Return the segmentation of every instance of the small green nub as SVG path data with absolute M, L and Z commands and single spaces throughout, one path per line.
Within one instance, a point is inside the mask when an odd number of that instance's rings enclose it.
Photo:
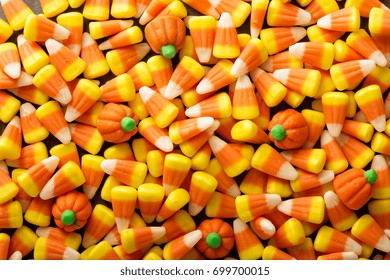
M 65 210 L 61 215 L 61 221 L 64 225 L 69 226 L 73 224 L 76 220 L 76 216 L 74 212 L 75 211 L 69 210 Z
M 121 121 L 121 127 L 125 132 L 129 132 L 133 131 L 136 127 L 136 123 L 134 119 L 126 116 Z
M 222 240 L 221 235 L 215 232 L 212 232 L 208 234 L 206 238 L 206 243 L 210 248 L 214 249 L 218 249 L 222 244 Z
M 377 173 L 374 170 L 370 169 L 364 172 L 364 176 L 366 177 L 367 182 L 371 185 L 373 185 L 376 181 L 378 177 Z
M 287 134 L 285 129 L 282 125 L 276 124 L 271 130 L 271 134 L 274 139 L 278 141 L 282 141 L 285 137 L 286 139 Z
M 176 47 L 173 45 L 166 45 L 161 48 L 161 53 L 164 57 L 168 59 L 172 59 L 176 54 Z

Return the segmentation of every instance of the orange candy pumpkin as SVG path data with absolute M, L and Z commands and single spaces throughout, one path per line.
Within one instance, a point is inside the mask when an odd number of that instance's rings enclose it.
M 58 227 L 63 229 L 68 232 L 72 232 L 83 227 L 87 223 L 90 216 L 92 212 L 92 206 L 88 198 L 85 194 L 75 190 L 74 190 L 62 195 L 57 197 L 52 207 L 52 213 L 55 222 Z
M 279 148 L 285 150 L 297 149 L 301 147 L 306 141 L 308 137 L 309 130 L 305 119 L 302 114 L 297 111 L 293 109 L 286 109 L 275 114 L 271 120 L 268 125 L 269 135 L 270 140 Z
M 166 15 L 164 16 L 158 17 L 147 24 L 144 30 L 146 40 L 153 51 L 158 54 L 162 54 L 166 58 L 170 59 L 174 57 L 179 50 L 183 47 L 185 40 L 186 32 L 186 28 L 184 22 L 178 17 L 171 15 Z
M 227 223 L 220 219 L 215 218 L 213 219 L 207 219 L 203 221 L 199 224 L 198 228 L 202 233 L 202 237 L 197 243 L 196 247 L 206 258 L 211 259 L 217 259 L 226 257 L 234 246 L 234 233 L 232 227 Z
M 366 171 L 360 168 L 352 168 L 336 176 L 333 182 L 333 186 L 336 193 L 342 202 L 349 208 L 353 210 L 357 210 L 361 208 L 371 197 L 374 191 L 373 185 L 376 181 L 378 177 L 375 171 L 371 169 Z
M 136 116 L 131 108 L 125 105 L 116 103 L 107 103 L 103 108 L 98 114 L 97 121 L 97 128 L 99 132 L 105 141 L 113 143 L 119 143 L 124 142 L 128 140 L 137 133 L 137 125 L 139 121 L 137 116 Z

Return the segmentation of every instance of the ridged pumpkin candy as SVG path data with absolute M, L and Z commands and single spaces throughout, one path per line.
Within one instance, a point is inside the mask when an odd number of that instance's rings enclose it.
M 144 30 L 146 39 L 149 45 L 154 52 L 158 54 L 162 54 L 166 58 L 170 59 L 174 57 L 179 50 L 183 47 L 185 40 L 186 32 L 186 28 L 184 22 L 178 17 L 171 15 L 164 15 L 156 18 L 147 24 Z
M 65 194 L 58 196 L 55 201 L 52 207 L 52 213 L 55 222 L 58 227 L 63 229 L 68 232 L 72 232 L 83 227 L 87 223 L 90 216 L 92 212 L 92 206 L 90 201 L 85 194 L 75 190 L 73 190 Z
M 366 170 L 359 168 L 351 168 L 336 176 L 333 182 L 333 186 L 336 193 L 342 202 L 349 208 L 353 210 L 357 210 L 364 206 L 368 202 L 372 195 L 374 191 L 373 185 L 374 185 L 378 177 L 377 173 L 372 169 Z
M 131 108 L 125 105 L 116 103 L 107 103 L 99 113 L 97 119 L 97 128 L 99 132 L 105 141 L 113 143 L 119 143 L 124 142 L 128 140 L 137 133 L 138 116 L 136 116 Z
M 232 228 L 229 224 L 222 220 L 217 218 L 212 219 L 207 219 L 201 222 L 197 229 L 201 230 L 202 234 L 202 238 L 197 242 L 196 248 L 208 259 L 218 259 L 226 257 L 234 246 L 234 233 Z
M 285 150 L 297 149 L 301 147 L 306 141 L 308 137 L 309 130 L 305 119 L 302 114 L 297 111 L 293 109 L 286 109 L 275 114 L 271 120 L 268 125 L 269 135 L 270 140 L 279 148 Z

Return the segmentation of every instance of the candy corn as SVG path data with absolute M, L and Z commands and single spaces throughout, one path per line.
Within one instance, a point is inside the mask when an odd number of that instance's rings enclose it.
M 243 195 L 237 196 L 235 202 L 238 216 L 242 222 L 248 222 L 263 215 L 264 214 L 269 212 L 281 202 L 280 196 L 276 194 L 253 194 L 249 195 Z
M 0 157 L 3 159 L 15 160 L 19 158 L 21 154 L 21 148 L 22 134 L 20 118 L 18 116 L 14 116 L 11 120 L 7 125 L 2 133 L 0 140 Z
M 39 195 L 43 199 L 49 199 L 58 196 L 67 192 L 81 185 L 85 182 L 85 178 L 80 168 L 77 164 L 72 161 L 69 161 L 58 170 L 45 185 L 42 189 Z
M 386 125 L 385 122 L 386 117 L 385 114 L 385 108 L 380 88 L 376 85 L 371 85 L 361 89 L 355 93 L 354 97 L 360 109 L 363 113 L 366 118 L 371 124 L 375 130 L 380 132 L 384 131 Z
M 120 181 L 125 184 L 133 187 L 137 187 L 143 183 L 147 172 L 146 164 L 139 162 L 129 160 L 111 159 L 106 159 L 101 162 L 100 166 L 103 171 L 108 174 L 114 177 Z
M 356 214 L 350 209 L 344 205 L 337 195 L 337 194 L 332 191 L 327 191 L 324 196 L 324 200 L 328 218 L 333 227 L 339 231 L 343 231 L 351 228 L 358 218 Z
M 28 16 L 32 14 L 33 14 L 33 12 L 26 4 L 23 0 L 10 1 L 6 0 L 1 0 L 1 4 L 4 14 L 12 29 L 16 31 L 24 28 Z
M 157 184 L 151 183 L 144 183 L 138 187 L 138 203 L 141 214 L 143 218 L 146 223 L 150 223 L 154 221 L 162 204 L 165 192 L 162 186 Z
M 262 256 L 264 248 L 262 244 L 255 234 L 248 225 L 244 223 L 244 222 L 237 218 L 233 222 L 234 237 L 239 255 L 239 258 L 245 260 L 252 260 L 260 258 Z
M 271 1 L 268 7 L 267 16 L 267 24 L 270 26 L 296 26 L 300 25 L 305 26 L 311 22 L 311 14 L 308 12 L 294 5 L 287 3 L 283 3 L 280 1 Z
M 84 248 L 88 248 L 94 245 L 102 239 L 111 229 L 115 224 L 115 217 L 111 209 L 101 204 L 97 204 L 93 209 L 92 213 L 89 219 L 84 232 L 82 241 L 82 245 Z
M 65 119 L 64 114 L 62 110 L 60 105 L 56 101 L 52 100 L 52 101 L 47 102 L 39 107 L 36 111 L 36 115 L 39 120 L 45 127 L 48 131 L 64 144 L 68 144 L 71 140 L 71 136 L 70 132 L 69 127 Z
M 390 252 L 390 239 L 385 235 L 384 231 L 373 218 L 373 217 L 368 214 L 365 214 L 358 219 L 354 224 L 351 230 L 352 235 L 356 237 L 360 240 L 373 247 L 384 252 Z
M 325 123 L 330 135 L 333 137 L 337 137 L 340 135 L 344 121 L 346 116 L 348 101 L 348 97 L 345 93 L 339 92 L 330 92 L 322 95 L 321 99 L 322 101 L 322 106 L 325 119 Z
M 360 15 L 359 10 L 354 6 L 344 8 L 337 11 L 333 12 L 318 19 L 317 24 L 319 27 L 335 31 L 353 32 L 358 30 L 360 26 Z
M 21 65 L 19 57 L 18 52 L 17 46 L 13 43 L 7 42 L 9 43 L 6 43 L 0 44 L 0 68 L 9 76 L 14 79 L 16 79 L 20 76 L 21 72 Z
M 263 172 L 283 179 L 290 180 L 295 180 L 298 176 L 298 174 L 294 167 L 282 156 L 273 148 L 268 144 L 262 144 L 256 151 L 252 159 L 251 163 L 252 167 L 257 169 Z
M 296 218 L 300 220 L 309 222 L 319 224 L 323 221 L 325 212 L 325 206 L 324 199 L 319 196 L 314 196 L 310 197 L 305 197 L 289 199 L 282 202 L 278 204 L 278 210 L 292 217 Z
M 164 235 L 166 231 L 164 227 L 141 227 L 139 228 L 131 228 L 123 230 L 121 234 L 121 241 L 123 245 L 124 250 L 129 254 L 141 249 L 149 245 L 153 244 L 153 242 Z

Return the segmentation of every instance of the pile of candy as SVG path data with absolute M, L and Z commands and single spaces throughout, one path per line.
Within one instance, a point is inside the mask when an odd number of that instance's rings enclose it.
M 246 259 L 320 259 L 390 259 L 390 97 L 386 97 L 390 83 L 390 10 L 378 0 L 295 0 L 218 0 L 39 0 L 43 13 L 37 16 L 23 0 L 0 0 L 6 21 L 0 19 L 0 234 L 0 259 Z

